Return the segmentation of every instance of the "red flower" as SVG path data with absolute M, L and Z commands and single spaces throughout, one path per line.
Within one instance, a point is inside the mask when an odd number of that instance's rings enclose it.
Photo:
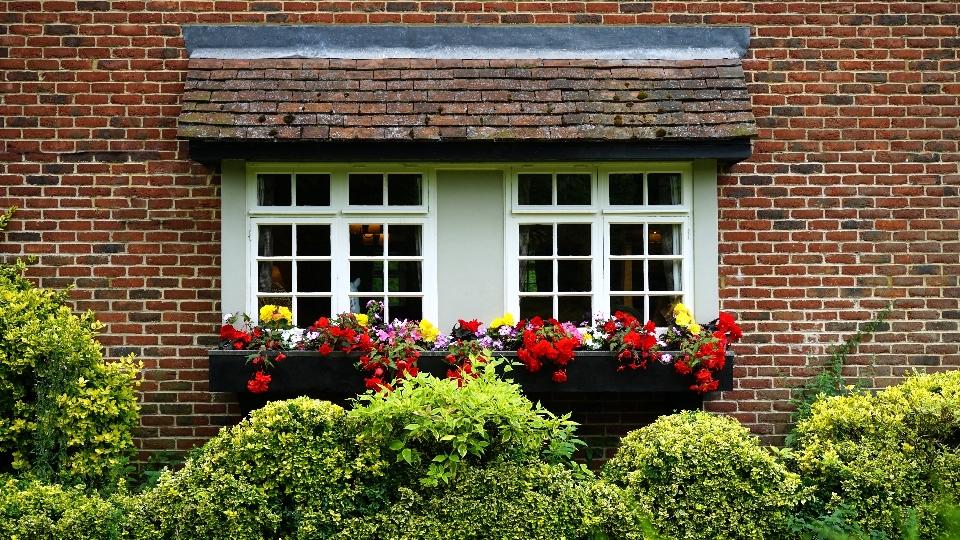
M 605 323 L 604 327 L 604 331 L 608 334 L 613 334 L 616 330 L 616 323 L 613 321 L 609 321 Z
M 253 393 L 262 393 L 267 391 L 272 378 L 271 376 L 260 371 L 257 371 L 254 375 L 254 377 L 248 381 L 247 386 L 248 390 Z
M 686 375 L 692 372 L 692 370 L 682 359 L 678 359 L 674 365 L 676 371 L 682 375 Z
M 551 378 L 554 382 L 563 383 L 567 381 L 567 376 L 564 370 L 558 370 L 553 373 Z
M 254 328 L 253 332 L 253 336 L 256 338 L 260 338 L 262 336 L 262 332 L 260 328 Z
M 328 343 L 324 343 L 319 349 L 319 353 L 324 356 L 330 354 L 333 350 L 333 349 Z
M 316 321 L 315 326 L 321 328 L 328 328 L 329 324 L 329 320 L 325 317 L 322 317 Z
M 474 319 L 470 321 L 465 321 L 459 318 L 458 322 L 461 328 L 470 332 L 475 333 L 479 330 L 479 326 L 482 324 L 478 320 Z
M 275 357 L 274 361 L 276 362 L 280 362 L 286 359 L 286 355 L 285 354 L 281 352 Z
M 534 316 L 530 321 L 530 325 L 531 325 L 535 328 L 539 328 L 543 327 L 544 323 L 541 317 L 537 316 Z

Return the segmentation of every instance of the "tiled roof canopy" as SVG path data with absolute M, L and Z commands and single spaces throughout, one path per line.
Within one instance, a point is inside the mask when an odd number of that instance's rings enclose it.
M 191 58 L 178 134 L 183 138 L 233 140 L 263 139 L 338 140 L 568 140 L 705 140 L 746 138 L 757 134 L 739 59 L 683 60 L 442 60 L 413 58 L 356 60 L 332 59 L 272 59 L 230 60 Z

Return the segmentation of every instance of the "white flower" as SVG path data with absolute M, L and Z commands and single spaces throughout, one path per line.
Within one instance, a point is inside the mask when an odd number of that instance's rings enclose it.
M 227 321 L 234 316 L 230 313 L 225 313 L 222 318 L 223 324 L 227 324 Z
M 281 340 L 285 348 L 293 348 L 300 344 L 303 340 L 303 330 L 298 328 L 293 328 L 281 331 Z

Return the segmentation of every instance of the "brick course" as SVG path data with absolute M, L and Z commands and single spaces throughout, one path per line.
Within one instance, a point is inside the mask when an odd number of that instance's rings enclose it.
M 146 364 L 139 443 L 143 449 L 188 449 L 236 419 L 237 408 L 230 395 L 207 393 L 205 349 L 215 344 L 214 330 L 219 321 L 219 205 L 217 172 L 189 160 L 184 142 L 175 138 L 188 66 L 179 25 L 231 23 L 733 24 L 751 26 L 753 44 L 743 64 L 759 132 L 753 158 L 722 171 L 720 194 L 721 306 L 741 318 L 747 339 L 738 346 L 737 390 L 708 398 L 707 409 L 733 415 L 769 442 L 780 442 L 787 428 L 789 387 L 813 373 L 806 358 L 848 335 L 891 301 L 895 307 L 888 329 L 863 346 L 848 374 L 866 377 L 877 387 L 896 383 L 908 370 L 936 371 L 960 367 L 960 236 L 958 151 L 960 15 L 957 1 L 891 2 L 365 2 L 39 0 L 0 2 L 0 206 L 21 206 L 0 249 L 5 260 L 32 254 L 39 258 L 28 274 L 48 288 L 72 285 L 76 309 L 92 309 L 107 326 L 101 338 L 109 357 L 135 352 Z M 592 437 L 614 436 L 647 420 L 630 401 L 622 407 L 586 406 L 582 416 Z

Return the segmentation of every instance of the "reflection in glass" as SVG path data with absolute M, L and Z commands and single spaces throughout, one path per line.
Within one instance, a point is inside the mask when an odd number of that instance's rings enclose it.
M 648 237 L 648 255 L 681 255 L 681 226 L 678 224 L 656 224 L 652 223 L 648 225 L 649 232 Z
M 644 291 L 644 264 L 642 260 L 610 260 L 610 291 Z
M 645 241 L 643 224 L 610 224 L 610 255 L 642 255 Z
M 519 256 L 549 256 L 553 255 L 553 225 L 519 225 Z
M 383 292 L 383 261 L 350 261 L 350 292 Z
M 652 296 L 649 298 L 650 312 L 649 319 L 653 321 L 657 326 L 667 326 L 668 322 L 668 318 L 672 313 L 673 306 L 677 303 L 682 301 L 682 296 L 674 295 L 669 296 Z
M 644 313 L 644 296 L 618 295 L 614 295 L 610 297 L 610 305 L 611 313 L 615 313 L 619 311 L 626 313 L 642 321 L 646 320 Z
M 290 287 L 292 283 L 291 261 L 258 261 L 258 292 L 273 293 L 283 293 L 293 291 Z
M 647 175 L 648 193 L 648 205 L 681 205 L 681 185 L 679 173 L 650 173 Z
M 291 206 L 291 174 L 258 174 L 258 206 Z
M 297 206 L 330 206 L 330 174 L 298 174 L 296 177 L 296 196 Z
M 392 224 L 388 226 L 389 239 L 388 242 L 388 255 L 393 256 L 421 256 L 421 225 L 394 225 Z
M 592 204 L 591 188 L 592 186 L 592 179 L 590 174 L 557 174 L 557 205 L 588 205 Z
M 643 205 L 643 175 L 638 173 L 609 174 L 609 205 Z
M 383 174 L 349 174 L 349 205 L 383 205 Z
M 303 329 L 315 324 L 320 317 L 332 317 L 331 300 L 329 297 L 298 297 L 297 302 L 296 317 L 295 324 Z
M 518 174 L 518 205 L 552 205 L 552 174 Z
M 331 253 L 330 236 L 330 225 L 297 225 L 297 256 L 329 256 Z
M 557 290 L 561 292 L 589 292 L 591 289 L 591 261 L 587 260 L 557 260 Z
M 557 254 L 563 256 L 587 256 L 591 255 L 591 224 L 557 224 Z
M 385 230 L 383 224 L 349 224 L 349 234 L 350 256 L 382 256 L 384 252 L 383 245 L 383 235 Z
M 287 257 L 292 255 L 292 225 L 258 225 L 258 255 L 269 257 Z
M 297 292 L 331 292 L 331 261 L 297 261 Z
M 390 297 L 386 309 L 386 315 L 391 321 L 396 319 L 405 320 L 418 320 L 422 319 L 422 298 L 418 297 Z
M 416 206 L 421 205 L 421 174 L 390 174 L 388 177 L 388 205 L 393 206 Z
M 651 260 L 648 262 L 649 274 L 649 290 L 654 291 L 681 291 L 681 263 L 677 260 Z
M 420 261 L 388 261 L 388 292 L 419 292 L 423 289 L 421 283 L 422 278 Z
M 549 292 L 553 291 L 553 260 L 519 260 L 520 282 L 520 292 Z
M 545 319 L 553 316 L 553 297 L 520 297 L 520 319 L 529 319 L 533 317 L 538 316 Z
M 558 299 L 558 312 L 557 319 L 560 321 L 570 321 L 576 324 L 590 321 L 592 317 L 592 304 L 590 296 L 560 296 Z

